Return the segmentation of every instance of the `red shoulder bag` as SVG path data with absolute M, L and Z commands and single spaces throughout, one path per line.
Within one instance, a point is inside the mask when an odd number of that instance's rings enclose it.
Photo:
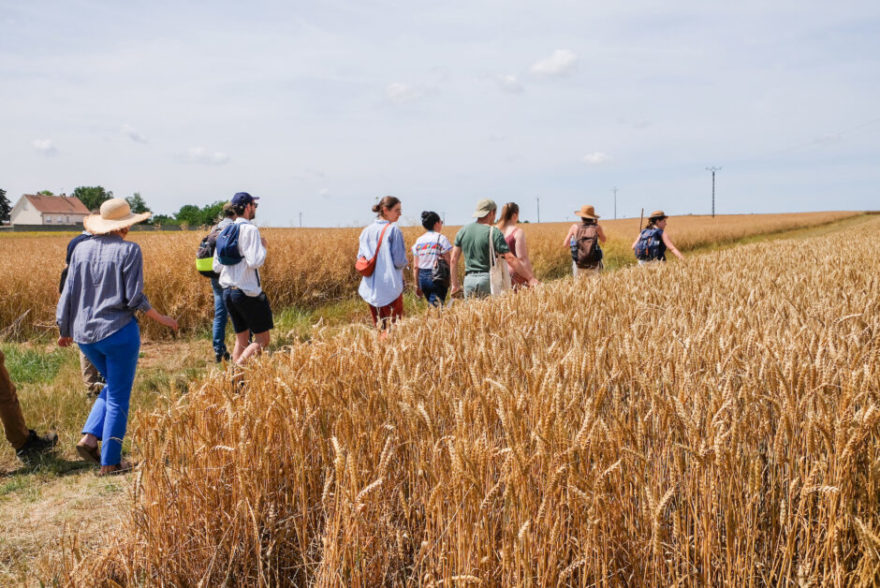
M 359 256 L 354 267 L 362 276 L 367 277 L 371 276 L 374 272 L 377 258 L 385 232 L 392 223 L 388 223 L 383 229 L 381 233 L 374 256 L 369 260 L 363 256 Z

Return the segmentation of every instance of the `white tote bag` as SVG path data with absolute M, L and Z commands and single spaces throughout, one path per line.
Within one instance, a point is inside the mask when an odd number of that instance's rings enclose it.
M 507 262 L 503 258 L 499 259 L 496 255 L 493 242 L 493 231 L 494 227 L 490 225 L 489 230 L 490 272 L 489 270 L 490 291 L 491 295 L 495 296 L 511 290 L 511 279 L 508 268 Z

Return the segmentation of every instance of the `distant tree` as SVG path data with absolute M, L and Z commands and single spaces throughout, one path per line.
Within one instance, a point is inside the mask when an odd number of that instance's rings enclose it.
M 0 188 L 0 222 L 8 222 L 10 219 L 10 215 L 12 207 L 9 201 L 6 196 L 6 190 Z
M 148 222 L 155 225 L 176 225 L 180 223 L 173 217 L 168 215 L 158 214 L 151 217 Z
M 182 224 L 184 223 L 190 226 L 198 226 L 202 224 L 202 211 L 197 205 L 187 204 L 181 207 L 179 211 L 174 215 L 177 222 Z
M 37 191 L 36 195 L 45 196 L 53 196 L 55 195 L 52 191 L 48 190 L 42 190 L 38 192 Z
M 135 192 L 132 196 L 126 198 L 126 200 L 130 206 L 131 212 L 138 214 L 147 212 L 151 212 L 151 209 L 147 206 L 145 201 L 139 192 Z
M 87 209 L 92 210 L 99 209 L 103 202 L 113 197 L 112 191 L 106 191 L 103 187 L 99 186 L 89 187 L 81 186 L 74 189 L 72 196 L 76 197 L 84 204 Z
M 223 207 L 226 201 L 217 201 L 202 208 L 202 225 L 212 225 L 219 221 L 221 217 Z
M 216 201 L 216 202 L 200 207 L 191 204 L 183 205 L 175 215 L 175 219 L 178 224 L 185 224 L 191 227 L 206 226 L 212 225 L 217 222 L 222 212 L 222 208 L 225 203 L 224 201 Z

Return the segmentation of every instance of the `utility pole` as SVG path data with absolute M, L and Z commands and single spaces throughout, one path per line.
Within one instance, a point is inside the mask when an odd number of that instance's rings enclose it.
M 299 228 L 302 228 L 302 213 L 300 210 L 299 215 Z
M 614 195 L 614 218 L 616 221 L 617 217 L 617 192 L 618 190 L 615 186 L 612 190 Z
M 716 217 L 715 216 L 715 176 L 716 172 L 721 170 L 721 167 L 706 167 L 705 169 L 711 172 L 712 178 L 712 205 L 711 209 L 712 213 L 712 218 Z
M 537 207 L 537 222 L 539 223 L 541 222 L 540 217 L 540 197 L 536 195 Z

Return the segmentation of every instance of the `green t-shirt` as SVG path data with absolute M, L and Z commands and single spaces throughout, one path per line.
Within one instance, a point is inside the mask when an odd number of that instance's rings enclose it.
M 460 229 L 455 238 L 454 246 L 462 248 L 465 264 L 465 273 L 480 272 L 489 272 L 489 225 L 473 222 Z M 510 251 L 501 231 L 492 225 L 493 242 L 496 253 L 502 254 Z

